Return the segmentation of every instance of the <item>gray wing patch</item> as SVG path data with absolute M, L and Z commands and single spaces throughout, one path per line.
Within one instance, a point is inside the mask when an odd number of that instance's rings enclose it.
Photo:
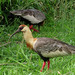
M 35 50 L 39 52 L 53 52 L 57 50 L 63 51 L 62 50 L 62 44 L 57 44 L 57 42 L 50 39 L 45 38 L 47 39 L 43 39 L 39 38 L 37 41 L 37 43 L 35 43 L 34 51 Z
M 44 14 L 40 11 L 36 10 L 38 11 L 35 11 L 33 15 L 34 15 L 34 18 L 35 16 L 38 20 L 42 21 L 46 18 Z

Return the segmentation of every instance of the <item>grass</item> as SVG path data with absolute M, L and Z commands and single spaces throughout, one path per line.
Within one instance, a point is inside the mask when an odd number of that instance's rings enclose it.
M 31 50 L 27 48 L 25 43 L 17 43 L 16 45 L 15 41 L 19 41 L 22 42 L 22 33 L 19 33 L 15 35 L 11 40 L 12 43 L 4 47 L 1 47 L 0 50 L 1 50 L 0 53 L 0 75 L 26 75 L 24 74 L 29 75 L 36 75 L 34 74 L 39 75 L 37 74 L 42 75 L 64 75 L 70 73 L 69 75 L 74 75 L 75 73 L 75 67 L 74 69 L 75 65 L 75 55 L 60 57 L 54 58 L 49 60 L 51 61 L 49 72 L 48 70 L 47 72 L 47 64 L 43 72 L 41 74 L 40 70 L 42 66 L 43 62 L 43 61 L 36 53 Z M 75 34 L 74 35 L 75 31 L 75 25 L 70 23 L 70 22 L 66 24 L 62 22 L 62 24 L 54 25 L 50 27 L 49 24 L 48 26 L 46 22 L 42 28 L 41 26 L 41 30 L 40 33 L 38 33 L 34 32 L 33 35 L 35 37 L 48 37 L 60 40 L 65 42 L 69 44 L 75 45 L 75 36 L 74 38 Z M 3 44 L 4 44 L 5 40 L 6 41 L 8 41 L 7 38 L 8 39 L 10 34 L 11 34 L 17 29 L 18 25 L 16 23 L 16 27 L 17 26 L 15 30 L 13 30 L 15 26 L 10 26 L 13 28 L 11 29 L 9 25 L 7 28 L 6 30 L 6 28 L 2 26 L 1 29 L 3 29 L 1 33 L 2 33 L 1 38 L 2 40 L 1 41 L 0 43 Z M 35 28 L 37 28 L 36 26 Z M 5 39 L 3 39 L 4 37 Z M 2 41 L 4 41 L 3 43 Z
M 11 41 L 11 43 L 5 46 L 0 47 L 0 75 L 75 75 L 75 55 L 71 55 L 67 56 L 54 58 L 50 59 L 51 65 L 50 63 L 50 68 L 51 69 L 47 70 L 47 64 L 43 72 L 40 72 L 41 66 L 42 68 L 43 61 L 38 54 L 26 47 L 25 41 L 24 43 L 22 39 L 22 34 L 21 32 L 19 33 L 14 36 L 13 37 L 10 41 Z M 63 1 L 63 3 L 59 0 L 57 3 L 56 0 L 55 1 L 55 6 L 54 3 L 49 2 L 49 0 L 42 0 L 40 1 L 44 3 L 38 7 L 38 4 L 41 2 L 39 1 L 30 0 L 32 1 L 28 3 L 28 1 L 27 0 L 27 5 L 25 7 L 26 9 L 29 5 L 29 8 L 35 8 L 32 6 L 34 6 L 38 9 L 44 11 L 45 15 L 46 15 L 46 19 L 43 27 L 41 27 L 41 29 L 40 33 L 33 32 L 33 36 L 36 37 L 47 37 L 57 39 L 67 43 L 75 46 L 75 19 L 74 10 L 72 8 L 72 1 L 67 2 L 64 3 Z M 11 22 L 8 18 L 5 17 L 6 19 L 6 21 L 3 21 L 2 22 L 0 25 L 0 45 L 2 45 L 6 43 L 7 42 L 8 42 L 9 37 L 12 33 L 16 31 L 20 23 L 21 24 L 26 23 L 19 20 L 21 19 L 17 18 L 13 18 L 15 19 Z M 14 6 L 13 8 L 12 6 L 12 10 L 16 9 L 20 9 L 23 7 L 22 3 L 24 2 L 19 2 L 19 4 Z M 6 22 L 7 20 L 8 24 L 6 28 L 6 25 Z M 68 11 L 68 8 L 71 7 L 69 8 L 72 10 Z M 16 4 L 18 0 L 14 0 L 16 1 L 15 5 Z M 37 30 L 37 26 L 33 26 L 36 28 Z M 21 41 L 17 43 L 16 42 L 16 41 Z M 66 8 L 65 5 L 66 3 L 67 3 Z M 58 10 L 58 6 L 60 7 Z M 55 8 L 51 7 L 54 6 Z M 20 4 L 21 6 L 21 7 L 19 6 Z M 11 2 L 10 4 L 12 5 Z M 64 6 L 65 8 L 63 9 Z M 67 10 L 66 12 L 65 10 Z M 67 11 L 69 12 L 68 13 L 67 12 Z M 53 15 L 52 13 L 53 11 Z M 50 8 L 52 9 L 49 9 Z

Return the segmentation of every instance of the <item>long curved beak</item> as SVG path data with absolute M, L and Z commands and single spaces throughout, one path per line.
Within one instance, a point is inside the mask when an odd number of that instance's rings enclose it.
M 9 38 L 10 40 L 12 37 L 12 36 L 21 31 L 18 27 L 17 31 L 12 34 Z

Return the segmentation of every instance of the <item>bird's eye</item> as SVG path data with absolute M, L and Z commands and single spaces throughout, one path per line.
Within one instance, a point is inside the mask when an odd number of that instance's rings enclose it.
M 20 27 L 20 30 L 24 29 L 22 28 L 24 27 Z

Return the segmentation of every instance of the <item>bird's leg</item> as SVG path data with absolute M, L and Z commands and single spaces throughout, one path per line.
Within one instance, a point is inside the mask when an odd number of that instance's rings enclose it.
M 42 69 L 40 71 L 41 73 L 44 68 L 46 64 L 45 60 L 42 67 Z
M 29 26 L 30 30 L 33 28 L 33 25 L 31 25 Z
M 50 61 L 49 60 L 47 61 L 48 65 L 48 71 L 50 66 Z
M 40 32 L 32 27 L 34 26 L 32 25 L 29 26 L 30 30 L 32 29 L 37 32 Z
M 39 31 L 33 28 L 32 28 L 34 31 L 39 32 Z
M 38 24 L 38 31 L 40 31 L 40 26 L 43 26 L 44 22 L 45 21 L 41 22 L 42 23 Z
M 40 25 L 38 25 L 38 31 L 40 31 Z

